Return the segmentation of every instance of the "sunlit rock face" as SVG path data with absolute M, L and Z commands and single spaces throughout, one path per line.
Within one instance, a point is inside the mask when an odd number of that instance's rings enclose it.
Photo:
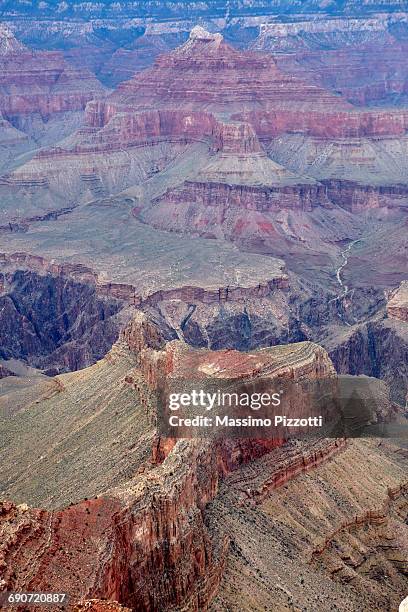
M 163 436 L 157 429 L 157 390 L 165 380 L 196 375 L 201 379 L 320 379 L 340 373 L 375 376 L 390 384 L 394 400 L 404 404 L 408 374 L 406 308 L 406 277 L 408 110 L 403 107 L 405 68 L 395 72 L 407 49 L 384 33 L 394 19 L 350 20 L 350 28 L 331 17 L 341 9 L 339 3 L 254 2 L 239 9 L 255 19 L 239 21 L 210 2 L 188 4 L 195 21 L 179 21 L 181 4 L 77 3 L 49 1 L 36 8 L 45 18 L 43 39 L 38 24 L 13 22 L 18 33 L 27 28 L 38 48 L 45 49 L 47 40 L 62 51 L 29 50 L 4 27 L 0 32 L 0 233 L 5 252 L 0 255 L 0 437 L 2 444 L 0 487 L 0 585 L 9 590 L 49 590 L 49 584 L 70 595 L 70 607 L 77 612 L 207 610 L 342 610 L 346 601 L 350 612 L 395 610 L 407 591 L 407 456 L 393 441 L 329 439 L 302 442 L 275 435 L 267 439 L 176 439 Z M 263 12 L 288 9 L 309 11 L 306 19 L 265 24 L 251 51 L 243 47 L 256 37 Z M 123 31 L 109 17 L 143 10 L 166 19 L 145 29 L 144 15 L 135 28 L 128 18 Z M 370 13 L 379 3 L 342 2 L 343 11 Z M 102 89 L 90 68 L 114 85 L 126 78 L 113 92 Z M 203 27 L 193 25 L 207 10 L 219 18 Z M 388 100 L 387 108 L 360 108 Z M 62 19 L 49 18 L 51 7 Z M 391 406 L 402 419 L 402 407 Z M 92 15 L 92 25 L 80 17 Z
M 392 295 L 387 304 L 387 308 L 388 316 L 391 318 L 403 321 L 408 323 L 408 281 L 403 281 L 397 289 Z

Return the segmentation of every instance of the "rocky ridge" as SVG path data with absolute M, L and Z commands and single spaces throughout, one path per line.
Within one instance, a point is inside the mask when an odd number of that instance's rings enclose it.
M 387 308 L 388 316 L 391 318 L 403 321 L 408 323 L 408 281 L 405 281 L 400 284 L 399 288 L 395 291 L 387 303 Z
M 77 69 L 69 65 L 60 52 L 33 51 L 18 42 L 7 27 L 1 24 L 0 35 L 0 112 L 17 126 L 24 126 L 24 119 L 36 114 L 45 120 L 56 114 L 69 111 L 79 111 L 84 109 L 87 102 L 105 91 L 102 85 L 89 71 Z
M 222 440 L 218 443 L 200 440 L 167 440 L 154 435 L 154 390 L 163 376 L 191 376 L 192 369 L 203 376 L 231 378 L 256 374 L 287 378 L 331 376 L 333 368 L 324 350 L 308 342 L 252 352 L 193 350 L 180 342 L 167 342 L 160 328 L 140 312 L 124 331 L 119 341 L 102 361 L 80 373 L 58 376 L 59 390 L 37 394 L 33 388 L 26 400 L 37 398 L 30 411 L 21 411 L 3 421 L 10 432 L 16 426 L 27 441 L 34 435 L 38 452 L 45 453 L 36 469 L 42 482 L 52 483 L 56 490 L 31 488 L 38 506 L 48 505 L 49 510 L 34 510 L 25 505 L 2 501 L 0 518 L 1 540 L 1 579 L 7 588 L 40 590 L 57 581 L 60 589 L 69 593 L 72 602 L 79 599 L 108 598 L 136 610 L 169 609 L 182 606 L 191 609 L 205 609 L 226 597 L 224 580 L 234 568 L 236 548 L 242 541 L 234 529 L 223 527 L 217 516 L 231 521 L 238 511 L 249 529 L 248 513 L 258 522 L 283 487 L 283 494 L 298 486 L 298 479 L 316 469 L 343 470 L 348 460 L 338 459 L 347 449 L 343 440 L 284 444 L 283 440 Z M 316 569 L 315 556 L 311 567 L 308 562 L 301 561 L 308 593 L 316 594 L 318 589 L 332 599 L 349 594 L 354 610 L 360 609 L 365 596 L 364 591 L 349 593 L 347 586 L 335 587 L 328 577 L 325 562 Z M 88 479 L 85 472 L 82 484 L 75 478 L 64 490 L 58 479 L 67 477 L 84 451 L 88 470 L 101 461 L 100 449 L 113 440 L 117 443 L 108 470 L 98 470 L 97 482 Z M 403 469 L 394 458 L 380 459 L 372 448 L 365 458 L 375 472 L 372 477 L 378 488 L 379 472 L 396 491 Z M 11 469 L 9 485 L 15 499 L 26 495 L 24 458 L 20 456 L 21 474 L 16 474 L 13 467 L 23 446 L 15 447 L 12 434 L 7 443 Z M 71 458 L 66 457 L 60 476 L 48 473 L 59 465 L 52 455 L 78 431 L 79 419 L 87 423 L 85 433 Z M 98 426 L 108 417 L 113 427 L 105 430 L 103 440 L 90 435 L 89 429 Z M 352 504 L 361 504 L 374 516 L 370 503 L 374 492 L 365 500 L 363 490 L 357 489 Z M 130 450 L 134 463 L 133 468 L 113 477 L 125 453 L 128 465 Z M 286 597 L 275 585 L 269 593 L 277 602 Z M 287 546 L 302 547 L 296 535 L 284 540 Z M 128 426 L 142 428 L 143 437 L 133 430 L 131 450 Z M 247 560 L 249 572 L 256 571 L 258 559 Z M 273 570 L 264 568 L 265 581 L 273 580 Z M 74 501 L 70 506 L 57 500 L 61 495 Z M 95 404 L 99 405 L 97 418 L 90 418 Z M 289 570 L 285 589 L 293 589 Z M 262 590 L 254 590 L 255 601 L 262 596 Z M 340 531 L 345 525 L 336 519 L 336 526 Z M 34 417 L 27 428 L 26 419 L 30 414 Z M 53 448 L 48 445 L 52 427 Z M 140 418 L 128 420 L 136 411 Z M 65 421 L 64 432 L 57 424 Z M 271 557 L 276 561 L 274 543 Z M 107 438 L 106 431 L 111 431 L 113 439 Z M 278 556 L 287 553 L 278 547 Z M 37 433 L 47 431 L 46 439 Z M 275 525 L 278 514 L 272 511 Z
M 159 57 L 153 67 L 142 72 L 105 98 L 87 103 L 85 126 L 55 146 L 43 149 L 30 161 L 2 177 L 0 188 L 5 204 L 5 221 L 17 221 L 14 203 L 19 198 L 28 212 L 40 207 L 47 212 L 108 196 L 134 186 L 156 185 L 154 194 L 144 193 L 144 219 L 155 224 L 162 219 L 161 208 L 167 206 L 171 209 L 166 229 L 179 231 L 182 225 L 189 231 L 188 209 L 207 189 L 220 205 L 218 216 L 207 208 L 201 220 L 193 210 L 191 231 L 205 232 L 205 226 L 218 223 L 228 202 L 245 208 L 255 197 L 258 209 L 279 208 L 275 201 L 283 200 L 282 207 L 311 211 L 311 202 L 330 203 L 354 212 L 375 208 L 406 208 L 403 146 L 408 117 L 406 110 L 356 110 L 343 99 L 282 72 L 274 59 L 265 54 L 235 50 L 220 36 L 195 27 L 187 43 Z M 248 239 L 257 242 L 260 224 L 266 224 L 260 240 L 273 243 L 268 234 L 279 228 L 269 220 L 229 220 L 229 233 L 234 234 L 234 224 L 240 240 L 240 228 L 248 224 Z M 187 158 L 193 147 L 200 147 L 201 168 L 187 170 L 197 184 L 182 188 Z M 179 161 L 179 184 L 164 197 L 166 173 Z M 356 160 L 350 175 L 349 155 Z M 238 190 L 229 188 L 229 184 L 241 185 Z M 180 213 L 180 222 L 171 220 Z
M 152 467 L 147 464 L 135 475 L 95 499 L 88 499 L 61 510 L 49 512 L 32 510 L 6 502 L 2 506 L 3 553 L 2 578 L 8 586 L 38 588 L 53 580 L 58 567 L 58 584 L 74 597 L 108 597 L 128 604 L 133 609 L 164 609 L 172 605 L 185 605 L 202 609 L 214 595 L 224 566 L 228 540 L 226 536 L 213 539 L 207 531 L 203 521 L 205 505 L 216 495 L 220 476 L 238 468 L 242 460 L 247 461 L 282 444 L 278 439 L 258 446 L 255 441 L 228 443 L 225 449 L 198 440 L 180 441 L 170 447 L 159 441 L 152 444 Z M 186 367 L 191 371 L 191 350 L 176 342 L 168 344 L 162 349 L 164 339 L 155 327 L 141 313 L 125 331 L 118 346 L 106 357 L 101 373 L 106 386 L 106 378 L 102 372 L 113 368 L 112 375 L 122 362 L 130 364 L 136 356 L 136 369 L 118 384 L 131 398 L 136 393 L 149 423 L 152 406 L 146 386 L 155 389 L 162 367 L 167 374 L 181 375 Z M 264 366 L 260 369 L 271 376 L 320 376 L 332 371 L 327 355 L 316 346 L 305 344 L 268 351 L 262 358 Z M 206 364 L 218 359 L 220 376 L 234 376 L 251 371 L 259 358 L 255 355 L 204 352 L 198 352 L 195 358 L 199 371 L 204 372 Z M 73 394 L 80 392 L 81 386 L 62 376 L 60 391 L 37 402 L 39 411 L 42 401 L 57 403 L 53 412 L 71 404 Z M 25 561 L 18 556 L 19 533 L 26 533 Z M 22 427 L 25 419 L 23 412 L 14 417 Z M 89 373 L 96 378 L 101 367 L 93 367 Z M 70 567 L 74 560 L 76 568 L 81 567 L 81 577 Z M 125 566 L 133 568 L 125 580 L 123 571 Z M 104 563 L 94 561 L 101 550 Z M 162 548 L 170 541 L 170 555 Z M 44 465 L 46 470 L 56 463 L 47 461 Z M 81 412 L 86 411 L 86 403 L 81 402 Z M 141 560 L 130 564 L 130 558 Z M 47 418 L 45 411 L 39 421 Z M 107 545 L 111 551 L 106 559 Z M 26 575 L 27 562 L 31 569 Z M 10 567 L 16 568 L 12 577 Z

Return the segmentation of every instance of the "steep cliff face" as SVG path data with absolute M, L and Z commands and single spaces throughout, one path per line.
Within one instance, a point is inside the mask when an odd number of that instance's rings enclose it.
M 96 597 L 117 600 L 135 610 L 152 610 L 183 606 L 193 610 L 205 609 L 217 590 L 224 568 L 229 539 L 222 529 L 213 534 L 205 524 L 205 508 L 217 494 L 220 477 L 281 445 L 283 440 L 265 442 L 230 440 L 225 445 L 201 440 L 183 440 L 162 446 L 158 457 L 156 443 L 148 436 L 154 433 L 152 396 L 148 389 L 155 389 L 162 374 L 180 376 L 194 368 L 203 373 L 216 361 L 219 366 L 214 375 L 238 377 L 253 372 L 262 372 L 272 377 L 324 376 L 333 371 L 326 353 L 316 345 L 306 344 L 247 355 L 236 352 L 193 351 L 178 341 L 166 344 L 153 324 L 140 314 L 124 332 L 119 343 L 103 362 L 87 370 L 76 380 L 62 376 L 59 391 L 36 402 L 35 410 L 39 416 L 34 428 L 56 428 L 55 413 L 67 411 L 76 431 L 78 418 L 85 419 L 89 428 L 88 411 L 92 411 L 96 388 L 105 389 L 108 381 L 111 392 L 122 394 L 122 399 L 137 400 L 137 408 L 144 417 L 144 440 L 135 439 L 133 447 L 151 445 L 153 463 L 149 463 L 143 454 L 139 454 L 140 468 L 108 483 L 107 472 L 101 475 L 105 481 L 99 497 L 82 501 L 58 511 L 33 510 L 4 501 L 0 518 L 3 536 L 1 547 L 3 584 L 14 589 L 29 585 L 34 590 L 56 581 L 61 589 L 68 592 L 72 600 Z M 49 453 L 58 449 L 60 436 L 56 431 L 53 450 L 48 447 L 47 459 L 39 464 L 40 471 L 54 469 L 55 461 L 48 461 Z M 86 445 L 88 467 L 97 459 L 100 451 L 93 437 L 94 451 Z M 52 508 L 57 492 L 46 489 L 42 494 Z M 115 460 L 121 461 L 121 452 L 117 447 L 114 456 L 109 459 L 110 470 L 116 471 Z M 79 458 L 77 453 L 64 466 L 65 478 Z M 24 477 L 23 472 L 18 478 L 10 473 L 10 482 L 17 497 L 18 480 Z M 102 409 L 109 416 L 110 398 L 99 404 L 99 423 Z M 23 561 L 19 552 L 19 543 L 23 533 L 27 543 Z M 51 402 L 55 410 L 41 410 L 41 401 Z M 75 411 L 82 392 L 88 395 L 82 399 L 79 416 Z M 15 417 L 24 430 L 24 411 Z M 47 481 L 55 484 L 62 494 L 57 475 Z M 116 447 L 122 444 L 116 431 L 114 437 Z M 33 492 L 39 503 L 41 492 L 35 488 Z M 27 561 L 31 568 L 28 578 L 25 570 Z M 38 447 L 43 444 L 41 436 L 36 438 Z M 134 367 L 123 377 L 124 367 L 130 368 Z M 31 436 L 34 432 L 26 429 L 24 435 Z M 89 396 L 89 384 L 95 389 Z M 52 412 L 52 421 L 44 427 Z M 19 450 L 10 448 L 10 456 Z
M 3 496 L 19 501 L 26 500 L 49 510 L 33 510 L 23 503 L 2 502 L 0 516 L 0 576 L 6 589 L 44 590 L 49 583 L 68 593 L 72 602 L 108 598 L 134 610 L 207 609 L 215 597 L 225 597 L 224 575 L 234 570 L 234 558 L 240 539 L 232 525 L 225 529 L 225 504 L 250 527 L 249 515 L 260 521 L 259 509 L 279 490 L 337 457 L 345 447 L 344 439 L 285 444 L 282 438 L 267 439 L 175 440 L 156 436 L 155 391 L 164 379 L 196 376 L 226 379 L 260 376 L 276 380 L 318 379 L 333 375 L 334 370 L 325 350 L 312 343 L 301 343 L 252 352 L 195 350 L 174 339 L 172 329 L 139 312 L 123 331 L 118 342 L 103 360 L 81 372 L 56 377 L 57 386 L 44 382 L 25 390 L 21 406 L 0 423 L 6 433 L 7 459 L 3 467 Z M 383 473 L 392 486 L 399 486 L 399 465 L 390 463 Z M 329 594 L 334 590 L 324 570 L 318 569 L 318 579 Z M 312 570 L 303 563 L 309 589 L 316 594 Z M 304 554 L 300 537 L 285 540 Z M 34 442 L 38 461 L 34 462 L 26 450 Z M 274 581 L 273 568 L 264 567 L 265 580 Z M 385 463 L 373 453 L 370 459 L 377 469 Z M 358 591 L 354 611 L 365 597 Z M 75 437 L 75 453 L 66 452 Z M 269 557 L 276 569 L 275 549 Z M 19 445 L 15 443 L 14 429 L 19 431 Z M 253 597 L 261 599 L 254 582 Z M 337 519 L 330 532 L 342 526 Z M 292 588 L 289 576 L 285 588 Z M 77 606 L 98 606 L 92 602 Z M 24 537 L 24 557 L 20 545 Z M 31 461 L 31 472 L 24 468 Z M 81 464 L 81 478 L 76 477 Z M 246 575 L 251 575 L 252 562 Z M 20 410 L 29 404 L 30 410 Z
M 408 281 L 403 281 L 398 288 L 393 294 L 387 303 L 387 313 L 390 318 L 406 322 L 408 322 Z
M 63 276 L 40 275 L 34 272 L 20 270 L 3 274 L 3 287 L 0 299 L 1 305 L 1 330 L 0 334 L 1 350 L 1 357 L 7 359 L 21 359 L 37 367 L 54 373 L 82 368 L 102 357 L 111 347 L 117 336 L 120 323 L 116 316 L 121 308 L 121 302 L 112 298 L 97 297 L 94 286 L 72 280 Z
M 315 207 L 328 205 L 325 186 L 305 184 L 281 186 L 273 186 L 231 185 L 225 182 L 219 183 L 210 181 L 200 182 L 186 181 L 182 187 L 173 189 L 153 201 L 151 207 L 140 217 L 153 226 L 162 229 L 205 236 L 214 238 L 224 236 L 230 238 L 254 238 L 257 233 L 261 238 L 275 233 L 274 225 L 267 213 L 289 210 L 311 211 Z
M 39 113 L 42 117 L 47 118 L 56 113 L 67 111 L 82 110 L 88 101 L 95 96 L 103 93 L 104 88 L 92 74 L 86 70 L 75 69 L 65 62 L 62 53 L 54 52 L 42 52 L 32 51 L 17 41 L 9 29 L 2 25 L 0 31 L 0 66 L 1 70 L 0 89 L 0 109 L 6 117 L 17 121 L 18 116 Z
M 169 328 L 177 338 L 184 339 L 189 346 L 210 348 L 214 350 L 228 348 L 247 350 L 310 339 L 312 334 L 305 317 L 297 318 L 296 307 L 291 305 L 291 292 L 287 278 L 282 278 L 268 284 L 245 288 L 224 288 L 218 292 L 200 291 L 186 288 L 178 291 L 160 292 L 153 294 L 141 302 L 140 307 L 164 329 Z M 333 310 L 333 319 L 338 314 Z
M 391 389 L 394 399 L 404 406 L 406 398 L 408 379 L 407 365 L 408 361 L 408 331 L 406 322 L 391 319 L 387 320 L 370 322 L 352 329 L 341 338 L 329 339 L 326 344 L 334 364 L 339 373 L 362 374 L 379 378 L 385 380 Z
M 235 233 L 240 234 L 240 238 L 253 234 L 255 228 L 246 226 L 251 225 L 251 213 L 260 233 L 264 230 L 266 234 L 275 233 L 274 228 L 268 213 L 281 211 L 285 209 L 309 212 L 320 206 L 330 206 L 325 187 L 308 176 L 298 176 L 268 158 L 251 125 L 246 123 L 241 124 L 237 123 L 228 124 L 217 122 L 213 130 L 213 151 L 208 164 L 204 165 L 192 178 L 179 186 L 168 190 L 162 195 L 154 199 L 140 217 L 157 228 L 180 232 L 185 231 L 212 237 L 223 235 L 233 238 Z
M 193 29 L 187 42 L 174 50 L 158 57 L 154 66 L 139 73 L 106 97 L 92 95 L 85 112 L 85 125 L 56 146 L 43 148 L 31 160 L 1 178 L 0 191 L 5 204 L 3 214 L 5 223 L 18 221 L 14 204 L 18 198 L 32 217 L 39 208 L 48 213 L 106 197 L 132 187 L 144 186 L 139 192 L 145 214 L 140 217 L 154 226 L 175 231 L 186 230 L 209 237 L 217 236 L 217 226 L 223 226 L 220 235 L 256 244 L 279 244 L 275 225 L 267 213 L 285 210 L 312 212 L 316 207 L 333 205 L 357 212 L 371 208 L 405 208 L 407 198 L 405 145 L 408 114 L 404 109 L 358 111 L 342 98 L 280 70 L 275 59 L 265 54 L 234 49 L 218 34 L 212 34 L 198 27 Z M 58 59 L 53 51 L 55 68 L 47 76 L 48 90 L 65 93 L 65 87 L 75 96 L 75 74 L 67 68 L 58 74 Z M 20 113 L 14 123 L 31 134 L 22 110 L 15 109 Z M 56 104 L 57 114 L 74 112 Z M 197 155 L 198 164 L 193 169 L 191 161 L 192 154 Z M 54 116 L 51 108 L 38 111 Z

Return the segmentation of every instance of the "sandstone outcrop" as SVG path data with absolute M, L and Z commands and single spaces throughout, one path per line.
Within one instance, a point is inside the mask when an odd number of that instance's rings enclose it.
M 168 437 L 157 426 L 157 394 L 165 382 L 184 380 L 217 381 L 335 379 L 335 370 L 325 349 L 309 340 L 325 343 L 338 372 L 373 375 L 391 383 L 395 399 L 406 393 L 406 319 L 400 290 L 390 297 L 385 319 L 385 297 L 405 273 L 407 140 L 408 112 L 404 109 L 357 109 L 340 96 L 322 86 L 285 72 L 287 59 L 233 48 L 220 36 L 197 27 L 183 46 L 156 58 L 155 64 L 107 95 L 82 65 L 97 63 L 94 55 L 79 62 L 76 50 L 64 50 L 81 67 L 71 68 L 60 52 L 29 51 L 8 32 L 0 33 L 0 100 L 4 108 L 0 128 L 7 152 L 0 181 L 1 231 L 7 253 L 0 255 L 0 357 L 13 357 L 39 367 L 52 377 L 28 369 L 20 376 L 1 361 L 0 434 L 3 449 L 0 494 L 0 588 L 67 591 L 73 610 L 163 610 L 331 610 L 347 602 L 350 612 L 391 610 L 407 591 L 406 450 L 387 441 L 287 440 L 285 436 L 209 439 Z M 302 34 L 300 17 L 292 41 L 325 39 L 317 23 Z M 371 80 L 355 97 L 378 100 L 383 94 Z M 77 36 L 97 36 L 98 29 L 76 21 Z M 57 46 L 72 26 L 62 21 L 54 25 Z M 172 236 L 149 226 L 220 240 Z M 300 411 L 310 407 L 299 392 L 295 401 Z M 20 152 L 43 143 L 40 151 L 19 157 Z M 363 269 L 360 280 L 374 289 L 358 287 L 355 270 Z M 83 2 L 76 12 L 101 10 Z M 292 36 L 289 24 L 281 26 L 286 42 Z M 63 20 L 73 4 L 59 4 Z M 110 34 L 116 30 L 104 21 L 97 26 Z M 120 64 L 128 53 L 118 52 L 112 62 Z M 100 58 L 114 49 L 114 42 L 102 48 Z M 383 92 L 389 96 L 394 87 L 389 79 Z M 223 17 L 226 31 L 237 26 Z M 108 13 L 120 10 L 116 4 L 105 7 Z M 395 86 L 405 96 L 399 76 Z M 158 28 L 175 27 L 162 20 Z M 287 265 L 271 256 L 285 256 Z
M 206 236 L 213 237 L 223 234 L 230 237 L 237 233 L 243 239 L 247 230 L 249 235 L 255 231 L 250 222 L 251 212 L 260 234 L 275 234 L 274 224 L 267 214 L 285 209 L 311 212 L 315 207 L 322 206 L 330 207 L 325 187 L 309 176 L 298 176 L 268 158 L 251 125 L 235 123 L 228 124 L 217 122 L 213 135 L 213 151 L 208 164 L 201 168 L 196 175 L 178 187 L 169 189 L 162 195 L 152 200 L 151 206 L 141 214 L 143 220 L 158 228 L 174 231 L 188 231 Z M 240 212 L 250 213 L 240 218 Z
M 83 110 L 87 102 L 96 96 L 103 94 L 104 88 L 91 72 L 73 68 L 64 59 L 62 53 L 58 52 L 32 51 L 17 41 L 8 28 L 2 25 L 0 31 L 0 110 L 4 116 L 18 123 L 21 117 L 32 115 L 36 113 L 47 119 L 54 114 L 66 111 L 74 111 Z
M 157 459 L 149 466 L 142 453 L 139 474 L 124 476 L 95 499 L 90 498 L 58 511 L 33 510 L 7 502 L 3 502 L 1 515 L 2 543 L 2 579 L 7 587 L 39 589 L 57 579 L 60 590 L 69 592 L 72 601 L 84 598 L 107 598 L 121 602 L 134 610 L 163 609 L 183 605 L 190 609 L 204 609 L 215 594 L 224 569 L 228 545 L 226 533 L 211 534 L 204 522 L 206 505 L 216 496 L 220 479 L 241 465 L 282 445 L 283 440 L 259 441 L 227 441 L 225 445 L 197 440 L 180 440 L 169 446 L 163 441 L 157 456 L 157 444 L 151 440 L 151 450 L 155 449 Z M 85 370 L 78 385 L 60 376 L 61 390 L 49 399 L 59 412 L 77 404 L 73 399 L 91 384 L 105 387 L 109 376 L 118 376 L 117 368 L 133 366 L 133 370 L 110 388 L 134 400 L 137 396 L 145 416 L 145 435 L 155 430 L 148 413 L 152 411 L 152 397 L 145 384 L 153 390 L 162 375 L 182 375 L 193 367 L 205 374 L 210 366 L 214 375 L 236 377 L 255 373 L 272 376 L 322 376 L 333 371 L 326 353 L 317 346 L 309 344 L 289 346 L 246 355 L 235 352 L 192 351 L 179 342 L 165 344 L 156 327 L 140 314 L 122 335 L 121 341 L 104 362 Z M 79 408 L 83 419 L 95 397 L 95 391 Z M 25 534 L 25 562 L 19 557 L 18 546 L 21 534 Z M 39 428 L 49 412 L 41 413 L 41 399 L 38 403 Z M 98 453 L 91 452 L 87 462 L 96 460 Z M 55 463 L 46 461 L 41 468 L 49 469 Z M 30 565 L 29 579 L 26 574 L 26 562 Z M 309 461 L 303 461 L 303 469 L 308 469 Z M 58 478 L 51 479 L 59 488 Z M 77 416 L 70 414 L 74 424 Z M 156 377 L 149 376 L 154 369 Z
M 390 318 L 406 322 L 408 322 L 408 281 L 405 281 L 400 284 L 399 288 L 395 291 L 387 303 L 387 313 Z

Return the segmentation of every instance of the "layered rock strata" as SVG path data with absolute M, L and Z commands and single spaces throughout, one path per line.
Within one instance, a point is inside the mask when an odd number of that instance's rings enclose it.
M 387 309 L 388 317 L 401 321 L 408 322 L 408 281 L 403 281 L 398 288 L 393 294 L 387 303 Z
M 38 113 L 44 118 L 48 118 L 54 114 L 69 111 L 83 110 L 87 102 L 104 92 L 104 88 L 90 71 L 75 69 L 64 60 L 62 53 L 56 52 L 31 51 L 15 39 L 8 28 L 1 26 L 0 35 L 0 42 L 2 51 L 0 55 L 0 111 L 8 118 L 18 122 L 18 118 Z
M 372 441 L 350 441 L 346 448 L 312 472 L 301 474 L 263 496 L 264 485 L 275 468 L 276 456 L 283 448 L 244 466 L 224 480 L 216 499 L 209 509 L 208 522 L 214 528 L 223 523 L 232 540 L 225 573 L 210 610 L 263 608 L 288 610 L 300 608 L 327 612 L 336 608 L 342 610 L 346 604 L 349 611 L 371 610 L 380 611 L 397 609 L 406 592 L 406 513 L 407 509 L 406 482 L 406 454 L 397 447 Z M 297 449 L 285 448 L 288 457 Z
M 122 106 L 133 105 L 140 109 L 151 104 L 167 107 L 176 107 L 181 102 L 184 107 L 224 110 L 230 112 L 234 109 L 244 109 L 253 105 L 255 100 L 264 107 L 275 106 L 300 109 L 314 106 L 325 110 L 336 105 L 348 109 L 348 103 L 315 86 L 308 85 L 299 79 L 281 73 L 273 59 L 267 55 L 238 51 L 226 43 L 221 34 L 212 34 L 197 26 L 191 31 L 189 40 L 185 44 L 173 51 L 156 59 L 153 68 L 146 70 L 133 80 L 120 85 L 108 102 L 114 107 L 117 103 Z M 213 79 L 214 69 L 217 73 L 217 81 Z
M 119 313 L 123 305 L 119 300 L 111 297 L 98 297 L 92 284 L 75 281 L 64 275 L 42 275 L 31 271 L 21 270 L 1 273 L 2 289 L 0 297 L 1 308 L 0 357 L 7 359 L 13 358 L 23 360 L 50 373 L 80 369 L 101 358 L 109 350 L 119 333 L 120 321 Z
M 153 200 L 150 207 L 142 213 L 142 219 L 158 228 L 176 231 L 187 231 L 213 237 L 221 233 L 227 234 L 244 233 L 246 226 L 250 223 L 249 219 L 240 217 L 240 211 L 252 214 L 259 229 L 267 234 L 276 231 L 267 213 L 276 212 L 285 209 L 311 212 L 315 207 L 322 206 L 330 207 L 325 187 L 310 177 L 296 175 L 269 159 L 261 146 L 251 124 L 226 124 L 218 122 L 215 127 L 213 136 L 212 155 L 208 164 L 199 170 L 196 176 L 177 187 L 167 190 L 164 194 Z
M 139 474 L 124 478 L 122 483 L 94 499 L 85 500 L 58 511 L 31 510 L 26 506 L 3 502 L 0 525 L 5 536 L 2 540 L 2 579 L 8 588 L 21 588 L 25 585 L 36 590 L 54 581 L 73 598 L 107 597 L 121 602 L 135 610 L 162 609 L 183 605 L 190 609 L 204 609 L 215 594 L 225 563 L 228 539 L 222 532 L 215 538 L 207 530 L 204 520 L 205 507 L 216 495 L 220 476 L 238 468 L 240 464 L 271 450 L 283 441 L 273 441 L 257 445 L 256 441 L 229 441 L 225 447 L 197 440 L 185 441 L 181 440 L 169 447 L 161 445 L 161 457 L 154 460 L 153 467 L 142 463 Z M 103 366 L 90 368 L 90 374 L 98 380 L 99 372 L 107 386 L 104 373 L 136 358 L 136 369 L 127 375 L 121 386 L 134 397 L 138 397 L 147 413 L 152 410 L 151 398 L 139 376 L 153 389 L 163 374 L 183 375 L 186 368 L 191 373 L 191 365 L 204 374 L 211 363 L 214 375 L 235 377 L 257 372 L 273 376 L 321 376 L 333 371 L 325 352 L 313 345 L 298 345 L 256 354 L 198 352 L 194 354 L 181 343 L 166 344 L 158 329 L 141 314 L 124 333 L 120 345 L 106 358 Z M 62 389 L 46 401 L 59 404 L 59 410 L 71 404 L 70 397 L 81 389 L 73 380 L 60 378 Z M 19 556 L 17 544 L 21 533 L 27 534 L 24 560 Z M 88 409 L 89 399 L 81 403 L 81 412 Z M 43 466 L 46 470 L 56 464 L 47 461 Z M 23 424 L 25 416 L 22 412 L 17 418 Z M 47 410 L 39 420 L 47 419 Z M 64 474 L 70 473 L 65 462 Z M 214 371 L 214 361 L 219 364 Z

